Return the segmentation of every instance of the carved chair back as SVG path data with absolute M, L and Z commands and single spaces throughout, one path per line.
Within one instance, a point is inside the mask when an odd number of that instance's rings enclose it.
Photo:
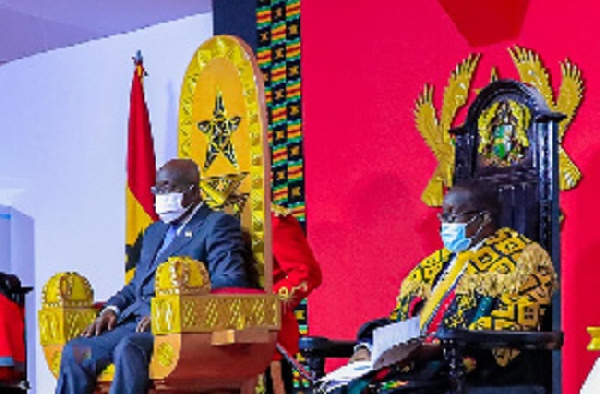
M 501 205 L 499 225 L 513 228 L 543 246 L 551 256 L 555 271 L 560 278 L 560 229 L 558 151 L 558 126 L 564 115 L 550 110 L 541 94 L 534 87 L 512 80 L 500 80 L 491 83 L 483 89 L 469 108 L 465 124 L 451 131 L 456 137 L 454 184 L 475 180 L 488 185 L 497 191 Z M 561 331 L 560 296 L 557 292 L 554 296 L 551 314 L 546 314 L 541 328 L 546 331 Z M 552 362 L 553 386 L 560 387 L 560 354 L 555 352 Z

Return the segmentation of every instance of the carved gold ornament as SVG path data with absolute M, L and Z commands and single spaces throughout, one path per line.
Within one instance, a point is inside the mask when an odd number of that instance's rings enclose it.
M 531 115 L 528 108 L 513 100 L 505 100 L 494 103 L 482 113 L 478 121 L 478 127 L 480 138 L 478 152 L 483 156 L 483 165 L 505 167 L 521 162 L 525 158 L 529 145 L 527 134 L 531 119 Z
M 201 181 L 201 187 L 204 192 L 204 199 L 212 208 L 223 210 L 230 208 L 231 212 L 239 217 L 243 211 L 249 196 L 249 193 L 238 192 L 240 185 L 249 174 L 246 172 L 241 172 L 238 174 L 228 174 L 220 176 L 208 177 L 204 177 Z
M 209 294 L 211 287 L 209 274 L 204 264 L 186 256 L 175 256 L 169 258 L 167 261 L 159 265 L 156 272 L 155 289 L 157 295 L 170 295 L 174 294 L 183 295 L 194 295 Z
M 92 305 L 93 301 L 93 291 L 87 279 L 79 274 L 72 272 L 58 273 L 51 277 L 43 288 L 42 293 L 42 302 L 43 306 L 52 307 L 60 306 L 73 307 L 88 307 Z
M 200 121 L 198 125 L 199 130 L 205 134 L 207 139 L 207 146 L 205 159 L 203 169 L 205 171 L 211 166 L 220 151 L 225 156 L 230 164 L 238 169 L 238 163 L 234 148 L 231 142 L 231 135 L 237 130 L 241 120 L 241 116 L 228 117 L 227 111 L 221 91 L 217 90 L 215 103 L 215 107 L 212 118 L 208 120 Z
M 239 330 L 260 328 L 258 329 L 279 330 L 281 317 L 279 300 L 276 294 L 260 294 L 228 295 L 220 294 L 218 295 L 188 296 L 158 296 L 152 299 L 151 303 L 152 311 L 152 332 L 156 335 L 183 333 L 211 332 L 232 329 Z
M 451 127 L 458 110 L 466 104 L 468 98 L 470 83 L 479 60 L 479 55 L 471 55 L 459 64 L 452 73 L 444 90 L 444 95 L 441 113 L 441 120 L 438 120 L 436 108 L 433 104 L 433 86 L 427 83 L 416 101 L 414 113 L 416 126 L 425 141 L 436 157 L 438 164 L 421 197 L 422 201 L 429 206 L 441 206 L 445 189 L 451 187 L 454 170 L 455 149 L 449 133 Z
M 224 295 L 210 295 L 210 277 L 205 265 L 188 257 L 170 257 L 167 262 L 160 264 L 157 270 L 155 284 L 156 296 L 151 300 L 152 316 L 152 331 L 156 334 L 166 334 L 190 332 L 211 332 L 215 330 L 259 328 L 279 329 L 280 314 L 277 296 L 272 294 Z
M 85 277 L 74 272 L 58 273 L 51 277 L 42 289 L 42 307 L 38 312 L 38 324 L 40 335 L 40 340 L 48 366 L 54 376 L 58 377 L 62 347 L 71 339 L 79 335 L 96 317 L 96 310 L 92 307 L 93 301 L 93 290 Z
M 172 365 L 175 359 L 175 353 L 172 345 L 168 343 L 162 343 L 157 347 L 156 352 L 156 357 L 158 358 L 158 362 L 164 367 L 168 367 Z
M 270 173 L 266 136 L 266 121 L 262 75 L 252 57 L 250 48 L 233 36 L 215 36 L 202 44 L 193 55 L 185 74 L 181 88 L 179 118 L 178 157 L 193 159 L 202 170 L 200 186 L 204 200 L 211 207 L 239 217 L 243 227 L 249 229 L 252 236 L 252 248 L 261 272 L 265 262 L 265 217 L 268 213 L 268 178 L 264 173 Z
M 550 109 L 565 114 L 566 118 L 559 123 L 558 140 L 559 167 L 560 175 L 559 184 L 561 190 L 568 190 L 574 188 L 578 183 L 583 175 L 567 154 L 562 145 L 565 134 L 575 115 L 583 97 L 584 83 L 579 68 L 566 58 L 561 64 L 562 81 L 559 90 L 559 94 L 555 104 L 554 96 L 547 69 L 543 66 L 538 54 L 531 50 L 516 46 L 508 49 L 523 82 L 533 85 L 541 93 Z
M 72 338 L 80 334 L 85 327 L 96 317 L 96 311 L 92 308 L 93 300 L 93 290 L 85 277 L 73 272 L 55 274 L 51 277 L 43 288 L 42 293 L 42 307 L 38 312 L 38 324 L 40 332 L 40 341 L 42 345 L 62 345 Z
M 459 64 L 451 76 L 445 89 L 440 122 L 433 104 L 433 86 L 427 83 L 415 103 L 415 120 L 416 126 L 426 143 L 432 150 L 437 160 L 438 164 L 421 197 L 422 201 L 429 206 L 441 206 L 445 190 L 452 186 L 455 155 L 453 141 L 448 133 L 455 118 L 457 110 L 466 104 L 472 78 L 480 56 L 473 54 Z M 580 69 L 567 58 L 561 64 L 562 81 L 556 103 L 550 82 L 549 73 L 543 65 L 538 54 L 531 50 L 516 46 L 508 49 L 520 76 L 521 81 L 534 86 L 541 93 L 550 109 L 565 114 L 566 118 L 559 123 L 558 138 L 559 169 L 560 173 L 559 185 L 561 190 L 573 189 L 581 179 L 582 174 L 564 149 L 563 144 L 565 134 L 575 115 L 583 97 L 584 85 Z M 496 67 L 492 67 L 492 80 L 497 79 Z M 525 144 L 525 139 L 521 135 L 520 141 Z M 508 162 L 519 158 L 511 157 Z M 512 111 L 517 107 L 511 106 Z M 497 164 L 503 165 L 500 160 Z

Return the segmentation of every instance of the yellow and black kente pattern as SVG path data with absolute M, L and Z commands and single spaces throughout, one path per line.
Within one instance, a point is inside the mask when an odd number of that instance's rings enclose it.
M 268 114 L 269 141 L 272 151 L 272 180 L 273 202 L 288 208 L 302 224 L 305 220 L 305 211 L 302 130 L 300 42 L 300 0 L 258 0 L 257 9 L 258 49 L 258 64 L 264 76 L 266 105 Z
M 552 295 L 557 283 L 551 259 L 544 249 L 537 244 L 509 228 L 502 228 L 486 239 L 476 251 L 460 252 L 471 254 L 464 272 L 457 281 L 454 290 L 455 297 L 443 317 L 442 327 L 494 330 L 533 330 L 538 329 L 545 310 L 549 307 Z M 443 272 L 451 257 L 451 253 L 444 249 L 433 253 L 412 270 L 402 284 L 396 307 L 390 318 L 397 320 L 403 320 L 409 317 L 411 305 L 420 300 L 426 301 L 436 280 Z M 515 354 L 509 349 L 497 349 L 494 353 L 499 364 L 504 366 Z

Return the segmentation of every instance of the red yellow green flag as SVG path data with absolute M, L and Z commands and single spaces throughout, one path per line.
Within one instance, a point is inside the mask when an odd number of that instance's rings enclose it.
M 126 210 L 126 281 L 128 282 L 133 276 L 135 265 L 139 259 L 141 244 L 141 236 L 148 225 L 157 220 L 157 216 L 154 209 L 154 198 L 151 192 L 151 188 L 155 183 L 156 162 L 148 112 L 144 96 L 143 81 L 145 74 L 141 55 L 139 52 L 134 60 L 135 66 L 131 87 L 127 163 Z

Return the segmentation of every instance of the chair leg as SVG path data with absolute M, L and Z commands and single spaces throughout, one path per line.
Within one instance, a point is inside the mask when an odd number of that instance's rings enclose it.
M 313 356 L 308 353 L 305 357 L 305 363 L 308 367 L 308 370 L 312 372 L 317 379 L 323 377 L 325 374 L 325 358 Z
M 461 348 L 454 343 L 447 343 L 444 347 L 444 357 L 449 367 L 449 374 L 451 385 L 452 394 L 466 394 L 466 387 L 465 376 L 466 374 L 463 361 L 463 353 Z

